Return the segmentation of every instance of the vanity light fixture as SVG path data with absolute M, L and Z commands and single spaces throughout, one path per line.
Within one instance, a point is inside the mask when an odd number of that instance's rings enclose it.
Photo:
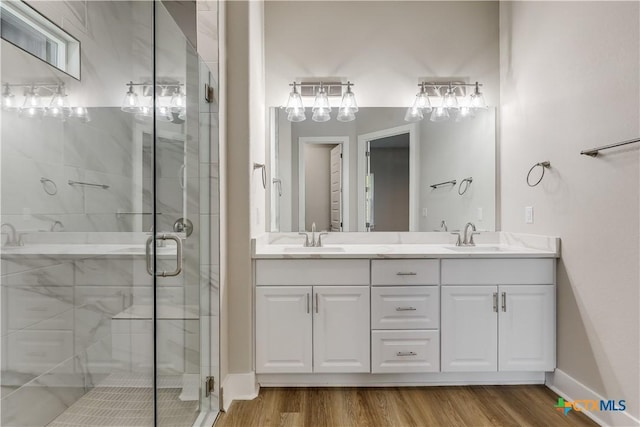
M 292 91 L 289 95 L 289 97 L 285 111 L 288 113 L 287 119 L 292 122 L 301 122 L 307 119 L 306 118 L 305 109 L 303 103 L 302 98 L 297 89 L 297 83 L 294 81 L 292 85 L 293 87 Z
M 186 95 L 183 88 L 184 84 L 176 82 L 157 84 L 155 88 L 156 96 L 156 100 L 155 104 L 157 117 L 169 121 L 173 121 L 176 114 L 179 119 L 184 120 L 186 116 Z M 154 88 L 152 83 L 138 83 L 131 81 L 125 85 L 129 87 L 125 95 L 121 108 L 122 111 L 134 114 L 136 118 L 149 118 L 153 117 L 153 100 Z M 133 88 L 136 86 L 141 86 L 142 101 L 138 95 Z
M 86 123 L 91 121 L 91 119 L 88 108 L 80 106 L 75 107 L 71 108 L 70 116 L 69 117 L 78 119 Z
M 439 122 L 454 118 L 458 121 L 470 117 L 474 117 L 476 110 L 487 108 L 483 95 L 478 88 L 483 85 L 477 82 L 470 84 L 459 82 L 450 81 L 448 82 L 422 82 L 418 85 L 420 89 L 412 106 L 408 108 L 405 117 L 405 121 L 410 122 L 416 122 L 424 119 L 424 113 L 431 113 L 430 120 L 434 122 Z M 442 99 L 435 108 L 431 108 L 430 96 Z M 474 91 L 470 96 L 466 96 L 466 87 L 474 87 Z
M 342 100 L 338 109 L 337 120 L 343 122 L 347 122 L 355 120 L 355 114 L 359 109 L 353 92 L 350 88 L 355 85 L 349 81 L 347 83 L 335 82 L 294 82 L 290 84 L 293 88 L 289 94 L 289 98 L 285 110 L 287 113 L 287 120 L 294 122 L 300 122 L 306 120 L 305 108 L 303 102 L 302 96 L 315 96 L 312 111 L 312 120 L 318 122 L 325 122 L 330 120 L 331 116 L 332 108 L 330 104 L 329 97 L 342 96 Z M 342 87 L 346 87 L 346 92 L 342 92 Z
M 2 83 L 2 108 L 9 111 L 16 110 L 21 117 L 36 118 L 46 117 L 58 119 L 64 121 L 69 117 L 80 118 L 84 121 L 87 121 L 88 111 L 86 107 L 70 107 L 69 98 L 64 83 L 32 83 L 22 84 Z M 12 88 L 22 88 L 24 91 L 24 99 L 21 105 L 12 92 Z M 76 108 L 80 108 L 82 112 L 79 116 L 72 111 Z

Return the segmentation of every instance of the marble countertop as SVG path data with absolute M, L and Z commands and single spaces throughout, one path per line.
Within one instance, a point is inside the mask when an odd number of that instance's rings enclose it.
M 560 256 L 559 247 L 559 239 L 555 237 L 493 232 L 478 240 L 476 246 L 457 246 L 449 242 L 449 237 L 439 233 L 392 233 L 397 236 L 378 236 L 374 233 L 333 233 L 325 239 L 325 244 L 320 248 L 306 248 L 299 243 L 300 237 L 289 233 L 273 233 L 253 240 L 253 259 L 285 259 L 346 258 L 386 259 L 401 258 L 556 258 Z M 357 236 L 360 234 L 368 234 L 368 236 Z

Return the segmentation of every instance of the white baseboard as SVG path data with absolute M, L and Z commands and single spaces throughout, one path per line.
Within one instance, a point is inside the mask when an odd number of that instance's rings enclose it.
M 256 381 L 256 377 L 254 372 L 249 373 L 235 374 L 228 374 L 225 378 L 222 385 L 222 395 L 223 399 L 222 406 L 224 411 L 227 411 L 234 400 L 253 400 L 258 396 L 259 390 L 259 386 Z
M 610 396 L 604 397 L 559 369 L 556 369 L 555 372 L 547 373 L 545 382 L 546 386 L 568 401 L 583 400 L 595 400 L 624 399 L 624 396 Z M 592 411 L 582 410 L 584 414 L 600 425 L 605 426 L 618 426 L 623 427 L 640 426 L 640 419 L 634 417 L 627 411 Z
M 350 386 L 355 387 L 428 386 L 483 385 L 536 384 L 544 384 L 545 378 L 544 372 L 477 372 L 473 373 L 453 372 L 438 373 L 390 374 L 351 373 L 341 374 L 257 374 L 257 380 L 261 387 L 311 387 L 315 386 L 332 387 Z

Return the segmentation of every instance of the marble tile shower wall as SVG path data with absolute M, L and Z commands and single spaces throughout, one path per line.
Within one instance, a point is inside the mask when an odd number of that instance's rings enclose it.
M 2 139 L 2 214 L 4 222 L 10 222 L 23 232 L 49 231 L 54 221 L 61 221 L 65 231 L 98 231 L 103 232 L 132 231 L 134 217 L 115 215 L 121 211 L 133 211 L 135 198 L 142 194 L 141 182 L 134 180 L 135 148 L 132 117 L 115 107 L 90 108 L 91 122 L 85 123 L 75 120 L 63 122 L 52 119 L 33 120 L 11 112 L 3 114 Z M 69 180 L 109 185 L 107 189 L 95 187 L 68 185 Z M 42 183 L 41 178 L 49 179 L 55 183 Z

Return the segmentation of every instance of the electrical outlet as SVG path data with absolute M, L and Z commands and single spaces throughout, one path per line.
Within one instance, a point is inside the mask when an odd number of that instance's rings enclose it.
M 425 217 L 426 218 L 428 213 L 428 209 L 427 208 L 423 208 L 422 211 L 422 217 Z
M 528 224 L 533 224 L 534 222 L 534 212 L 533 207 L 529 206 L 527 207 L 525 207 L 525 223 Z

